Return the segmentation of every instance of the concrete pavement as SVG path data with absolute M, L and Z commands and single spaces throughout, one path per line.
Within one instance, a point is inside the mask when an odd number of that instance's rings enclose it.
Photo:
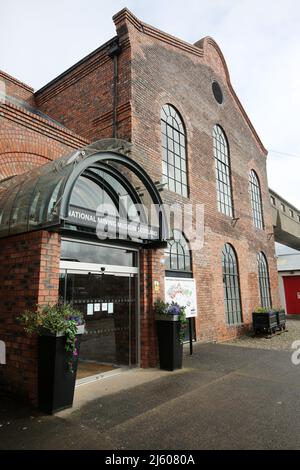
M 2 398 L 0 408 L 0 449 L 176 449 L 300 449 L 300 367 L 291 363 L 291 352 L 248 348 L 223 344 L 197 344 L 192 358 L 185 351 L 184 370 L 173 372 L 150 370 L 140 370 L 125 372 L 119 375 L 77 388 L 75 408 L 50 417 L 43 416 L 10 400 Z

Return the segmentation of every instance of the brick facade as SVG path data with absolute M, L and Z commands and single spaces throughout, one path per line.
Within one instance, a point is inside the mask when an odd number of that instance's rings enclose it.
M 118 58 L 119 68 L 118 90 L 120 96 L 118 105 L 131 108 L 131 118 L 116 135 L 132 141 L 141 152 L 135 156 L 154 181 L 161 180 L 161 146 L 160 109 L 166 103 L 170 103 L 180 112 L 187 130 L 190 200 L 195 204 L 205 203 L 205 244 L 202 251 L 193 253 L 193 273 L 197 280 L 199 317 L 197 323 L 197 336 L 199 340 L 222 340 L 237 334 L 236 327 L 226 327 L 224 312 L 223 290 L 221 266 L 221 254 L 224 243 L 231 243 L 238 255 L 244 323 L 249 324 L 252 310 L 260 303 L 256 256 L 259 251 L 264 251 L 268 260 L 274 305 L 278 305 L 277 273 L 274 246 L 272 220 L 266 169 L 266 152 L 232 87 L 225 60 L 217 44 L 210 38 L 205 38 L 194 45 L 190 45 L 142 23 L 125 9 L 114 17 L 119 41 L 123 50 Z M 84 76 L 74 88 L 68 85 L 76 74 L 77 79 L 83 63 L 36 94 L 42 110 L 64 123 L 72 122 L 73 130 L 93 140 L 112 135 L 112 93 L 113 62 L 107 58 L 104 66 Z M 212 142 L 212 128 L 217 123 L 224 129 L 229 142 L 235 215 L 239 219 L 234 225 L 231 219 L 217 211 L 215 174 Z M 248 178 L 251 169 L 256 170 L 261 186 L 265 228 L 261 231 L 253 228 Z M 63 102 L 79 101 L 83 87 L 88 98 L 81 102 L 80 115 L 74 114 L 71 106 L 64 110 Z M 224 98 L 223 104 L 219 105 L 213 97 L 211 84 L 214 79 L 221 85 Z M 190 201 L 166 189 L 162 196 L 166 203 Z M 95 53 L 100 64 L 110 47 L 110 43 Z M 91 102 L 102 102 L 103 115 L 91 107 Z M 95 92 L 95 83 L 97 79 L 103 86 Z M 88 67 L 92 59 L 88 58 L 84 66 Z M 107 125 L 106 130 L 99 125 L 105 121 Z M 84 120 L 85 129 L 79 128 Z M 99 123 L 93 129 L 92 122 Z M 123 122 L 119 112 L 118 121 Z M 96 113 L 96 120 L 92 121 Z
M 68 129 L 63 127 L 57 123 L 40 115 L 35 115 L 34 110 L 35 98 L 33 94 L 33 90 L 2 72 L 0 75 L 0 81 L 6 85 L 1 88 L 5 90 L 7 97 L 0 100 L 0 179 L 6 178 L 23 173 L 38 165 L 42 165 L 57 158 L 62 155 L 87 144 L 88 140 L 77 135 Z M 15 99 L 19 101 L 12 101 Z
M 0 368 L 0 389 L 4 388 L 19 396 L 35 402 L 37 394 L 37 338 L 25 336 L 22 326 L 18 323 L 17 318 L 25 309 L 32 308 L 37 304 L 57 302 L 58 296 L 59 268 L 60 252 L 60 236 L 56 233 L 51 233 L 44 231 L 38 231 L 1 240 L 0 249 L 0 337 L 6 344 L 6 365 Z
M 224 243 L 231 243 L 236 250 L 239 264 L 243 317 L 244 323 L 249 326 L 252 311 L 260 302 L 257 268 L 257 252 L 262 251 L 267 255 L 272 288 L 273 305 L 279 304 L 272 220 L 266 169 L 266 152 L 231 86 L 228 71 L 223 55 L 213 40 L 209 37 L 187 50 L 184 43 L 179 46 L 173 38 L 141 23 L 124 10 L 115 19 L 118 31 L 126 32 L 131 45 L 132 63 L 132 142 L 148 155 L 141 163 L 154 181 L 161 180 L 161 167 L 162 153 L 161 146 L 160 111 L 163 104 L 170 103 L 179 111 L 186 127 L 189 176 L 190 200 L 195 204 L 204 203 L 205 219 L 204 246 L 202 250 L 193 252 L 193 273 L 197 283 L 198 305 L 197 336 L 198 340 L 225 340 L 239 333 L 240 328 L 226 326 L 222 277 L 221 254 Z M 234 225 L 232 219 L 217 211 L 215 172 L 212 142 L 212 128 L 218 123 L 224 130 L 229 142 L 232 176 L 232 185 L 235 214 L 239 219 Z M 251 169 L 255 170 L 260 180 L 265 227 L 263 231 L 255 229 L 253 225 L 249 189 L 249 173 Z M 224 98 L 223 104 L 219 105 L 212 94 L 211 85 L 213 78 L 221 85 Z M 188 203 L 187 199 L 165 189 L 162 195 L 165 202 Z
M 158 358 L 157 353 L 156 326 L 153 307 L 155 300 L 164 297 L 164 272 L 163 265 L 161 261 L 164 256 L 163 250 L 140 250 L 140 320 L 141 342 L 141 367 L 156 367 Z
M 91 54 L 82 62 L 68 70 L 60 77 L 36 93 L 35 98 L 39 109 L 68 128 L 91 141 L 99 140 L 105 138 L 116 137 L 131 141 L 131 123 L 132 119 L 131 106 L 131 48 L 127 39 L 119 41 L 122 52 L 115 59 L 109 55 L 116 38 L 104 45 Z M 117 61 L 118 74 L 117 85 L 116 113 L 117 119 L 115 136 L 113 131 L 114 89 L 114 60 Z
M 184 42 L 139 21 L 125 8 L 113 17 L 118 35 L 34 94 L 30 88 L 5 74 L 0 75 L 5 80 L 8 93 L 28 103 L 49 116 L 50 120 L 12 103 L 1 103 L 0 132 L 0 178 L 6 178 L 47 162 L 73 149 L 103 138 L 118 137 L 132 142 L 137 150 L 132 157 L 143 167 L 155 182 L 162 179 L 162 163 L 160 113 L 162 105 L 169 103 L 181 114 L 186 130 L 190 198 L 184 198 L 166 189 L 162 193 L 163 202 L 204 204 L 205 216 L 204 249 L 192 253 L 193 275 L 196 280 L 198 313 L 196 332 L 198 341 L 223 341 L 240 333 L 244 328 L 226 325 L 224 307 L 221 256 L 225 242 L 233 245 L 238 258 L 244 327 L 249 327 L 252 311 L 260 302 L 257 268 L 257 253 L 263 250 L 268 260 L 273 305 L 279 305 L 278 285 L 271 210 L 266 169 L 266 152 L 232 87 L 226 63 L 221 51 L 212 38 L 205 38 L 193 45 Z M 55 300 L 57 295 L 59 248 L 59 239 L 57 235 L 41 232 L 1 241 L 0 294 L 4 310 L 0 315 L 0 335 L 7 343 L 12 387 L 22 390 L 34 398 L 35 382 L 34 367 L 35 341 L 24 337 L 15 321 L 16 314 L 30 302 Z M 140 256 L 141 363 L 143 367 L 156 366 L 157 352 L 153 304 L 155 298 L 164 296 L 163 250 L 142 250 Z M 212 130 L 216 123 L 223 128 L 229 142 L 235 221 L 217 211 L 215 171 L 213 152 Z M 255 169 L 260 180 L 265 230 L 256 230 L 253 225 L 249 189 L 249 171 Z M 211 84 L 216 79 L 221 87 L 224 99 L 220 106 L 212 94 Z M 22 361 L 27 364 L 23 377 L 19 373 Z M 115 56 L 111 51 L 117 43 L 120 49 Z M 154 290 L 154 281 L 158 281 L 159 291 Z M 49 262 L 55 267 L 51 275 Z M 17 336 L 12 342 L 12 332 Z

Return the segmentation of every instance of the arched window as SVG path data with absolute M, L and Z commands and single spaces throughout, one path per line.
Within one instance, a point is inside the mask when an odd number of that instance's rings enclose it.
M 217 192 L 217 198 L 218 210 L 222 213 L 231 217 L 233 217 L 233 208 L 232 191 L 231 182 L 230 159 L 228 145 L 225 134 L 219 125 L 215 125 L 213 129 L 213 149 L 215 161 Z
M 165 251 L 165 269 L 171 271 L 179 271 L 192 272 L 191 255 L 188 243 L 183 234 L 179 230 L 173 229 L 173 237 L 168 241 L 168 245 Z
M 238 267 L 236 254 L 232 246 L 227 243 L 224 247 L 222 253 L 222 262 L 223 278 L 224 294 L 225 308 L 227 319 L 229 325 L 238 324 L 242 324 L 242 315 L 240 295 L 240 288 Z
M 258 273 L 259 283 L 261 302 L 261 306 L 264 307 L 269 308 L 272 306 L 270 290 L 270 283 L 268 265 L 267 260 L 265 256 L 261 251 L 258 255 Z
M 167 187 L 172 191 L 174 191 L 186 197 L 188 196 L 187 170 L 186 147 L 186 138 L 184 126 L 181 118 L 176 110 L 171 105 L 167 104 L 162 107 L 161 114 L 161 128 L 162 136 L 163 158 L 163 181 L 167 183 Z
M 249 177 L 250 192 L 252 212 L 254 226 L 259 229 L 263 229 L 264 227 L 263 216 L 261 196 L 261 193 L 259 180 L 255 171 L 251 169 Z

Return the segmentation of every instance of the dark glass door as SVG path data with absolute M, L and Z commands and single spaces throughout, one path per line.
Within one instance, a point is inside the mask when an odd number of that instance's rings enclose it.
M 85 377 L 90 367 L 91 375 L 96 371 L 105 371 L 116 366 L 134 366 L 137 362 L 137 334 L 136 297 L 137 293 L 136 274 L 97 274 L 85 272 L 77 273 L 67 271 L 61 275 L 60 290 L 61 297 L 83 313 L 86 324 L 86 331 L 82 338 L 80 350 L 79 376 L 80 374 L 80 367 L 85 365 L 86 370 Z

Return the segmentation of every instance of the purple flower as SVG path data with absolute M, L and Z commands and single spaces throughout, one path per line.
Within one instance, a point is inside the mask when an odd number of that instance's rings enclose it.
M 179 305 L 174 303 L 175 304 L 171 304 L 168 309 L 168 314 L 173 315 L 179 315 L 180 313 L 180 307 Z
M 83 323 L 83 321 L 81 317 L 77 316 L 71 316 L 70 315 L 69 320 L 77 322 L 76 323 L 76 325 L 82 325 Z

